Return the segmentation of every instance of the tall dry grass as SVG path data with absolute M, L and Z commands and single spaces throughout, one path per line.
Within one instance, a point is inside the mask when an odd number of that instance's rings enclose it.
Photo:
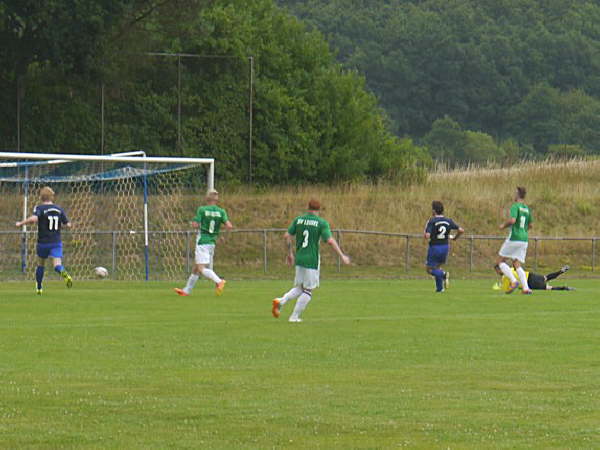
M 509 168 L 472 168 L 454 171 L 440 170 L 430 174 L 425 184 L 410 186 L 351 184 L 332 187 L 315 185 L 306 185 L 294 187 L 280 187 L 266 190 L 240 189 L 229 191 L 224 187 L 221 203 L 229 210 L 232 221 L 241 228 L 285 227 L 294 216 L 303 212 L 309 198 L 319 198 L 324 206 L 322 214 L 336 228 L 415 233 L 420 233 L 430 214 L 431 200 L 443 200 L 447 213 L 466 229 L 468 234 L 487 235 L 503 235 L 497 226 L 505 219 L 517 184 L 528 189 L 527 202 L 532 209 L 535 223 L 531 234 L 543 236 L 589 237 L 598 235 L 600 218 L 600 160 L 574 160 L 563 162 L 532 162 Z

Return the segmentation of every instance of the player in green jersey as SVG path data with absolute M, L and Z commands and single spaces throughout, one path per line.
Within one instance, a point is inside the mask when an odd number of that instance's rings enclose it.
M 201 275 L 215 282 L 217 297 L 222 294 L 226 281 L 222 279 L 212 270 L 215 247 L 220 231 L 222 224 L 228 230 L 233 228 L 226 211 L 217 205 L 219 199 L 218 192 L 213 189 L 208 191 L 206 198 L 206 205 L 199 207 L 196 214 L 191 223 L 194 228 L 198 230 L 198 238 L 195 253 L 195 265 L 186 285 L 183 289 L 177 288 L 174 289 L 176 293 L 182 296 L 188 296 Z
M 512 293 L 518 286 L 517 279 L 506 262 L 507 259 L 511 259 L 515 270 L 521 283 L 523 294 L 531 294 L 532 292 L 528 285 L 526 273 L 522 266 L 525 262 L 528 244 L 528 231 L 531 227 L 533 220 L 530 209 L 524 202 L 527 190 L 523 187 L 517 187 L 513 204 L 510 210 L 510 218 L 499 227 L 502 230 L 510 227 L 510 233 L 500 249 L 496 265 L 501 271 L 511 282 L 510 288 L 505 292 Z
M 302 322 L 301 315 L 312 297 L 312 290 L 319 286 L 320 268 L 320 241 L 327 242 L 339 256 L 344 264 L 350 264 L 350 258 L 342 252 L 337 242 L 332 236 L 329 223 L 319 216 L 320 205 L 319 201 L 312 199 L 308 205 L 308 212 L 294 219 L 285 234 L 285 238 L 288 247 L 287 262 L 289 266 L 295 263 L 296 273 L 294 287 L 282 297 L 274 299 L 272 303 L 272 313 L 275 318 L 279 318 L 282 307 L 290 300 L 297 299 L 295 307 L 288 322 Z M 295 257 L 293 250 L 293 241 L 294 237 L 296 252 Z

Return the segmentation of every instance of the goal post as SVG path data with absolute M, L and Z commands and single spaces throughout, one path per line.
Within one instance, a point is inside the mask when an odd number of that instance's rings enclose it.
M 56 202 L 65 208 L 74 225 L 73 230 L 65 233 L 65 259 L 72 272 L 79 278 L 89 278 L 94 265 L 105 265 L 113 270 L 113 276 L 122 279 L 151 279 L 153 266 L 156 279 L 173 278 L 181 269 L 185 247 L 179 241 L 189 237 L 188 223 L 205 190 L 214 188 L 215 160 L 210 158 L 156 157 L 147 156 L 142 150 L 108 155 L 60 154 L 0 152 L 0 194 L 4 200 L 0 205 L 0 214 L 10 223 L 0 228 L 0 238 L 8 245 L 0 246 L 6 249 L 0 256 L 0 272 L 10 273 L 17 252 L 20 256 L 20 273 L 30 273 L 35 262 L 34 239 L 35 230 L 10 228 L 11 222 L 30 216 L 39 188 L 49 185 L 58 193 Z M 110 236 L 113 245 L 106 244 L 106 236 Z M 15 252 L 15 241 L 20 241 L 19 249 Z M 138 242 L 138 236 L 143 234 L 143 242 Z M 21 238 L 11 241 L 10 236 Z

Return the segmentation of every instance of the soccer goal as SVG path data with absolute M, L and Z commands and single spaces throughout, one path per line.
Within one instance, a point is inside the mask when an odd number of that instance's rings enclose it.
M 64 208 L 74 228 L 63 231 L 64 260 L 71 273 L 78 279 L 92 278 L 94 266 L 108 267 L 111 278 L 129 280 L 172 279 L 189 270 L 195 234 L 189 229 L 189 221 L 207 189 L 214 188 L 215 159 L 208 158 L 149 157 L 142 150 L 103 156 L 90 155 L 0 152 L 0 214 L 3 219 L 0 228 L 0 277 L 4 279 L 16 279 L 32 275 L 36 265 L 36 251 L 37 231 L 35 227 L 16 229 L 15 222 L 31 215 L 34 207 L 39 202 L 39 189 L 49 185 L 56 193 L 55 202 Z

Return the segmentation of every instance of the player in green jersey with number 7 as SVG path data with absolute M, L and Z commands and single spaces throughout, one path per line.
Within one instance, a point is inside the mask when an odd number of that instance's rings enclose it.
M 219 196 L 216 190 L 212 189 L 207 192 L 206 199 L 207 205 L 199 207 L 195 216 L 191 223 L 194 228 L 198 229 L 198 238 L 195 253 L 195 265 L 186 285 L 183 289 L 177 288 L 174 289 L 176 293 L 182 296 L 188 296 L 201 275 L 213 281 L 216 286 L 216 295 L 219 296 L 222 294 L 226 281 L 220 278 L 213 270 L 213 262 L 215 247 L 220 232 L 221 224 L 228 230 L 233 228 L 226 211 L 218 206 Z
M 287 264 L 292 265 L 295 261 L 296 273 L 294 287 L 282 297 L 274 299 L 272 303 L 272 313 L 275 318 L 279 318 L 282 307 L 289 301 L 297 299 L 295 307 L 288 322 L 302 322 L 301 315 L 312 298 L 312 291 L 319 286 L 320 268 L 320 241 L 327 242 L 339 256 L 344 264 L 350 264 L 350 258 L 343 253 L 335 239 L 333 238 L 329 223 L 318 215 L 321 206 L 319 201 L 314 199 L 309 201 L 307 213 L 294 219 L 284 236 L 288 247 Z M 294 256 L 292 244 L 294 236 L 295 240 L 296 255 Z
M 513 204 L 510 210 L 510 218 L 500 226 L 501 230 L 510 227 L 510 234 L 503 244 L 500 250 L 496 266 L 510 281 L 510 287 L 506 292 L 511 293 L 519 286 L 516 278 L 506 262 L 507 259 L 512 259 L 513 265 L 521 284 L 523 294 L 531 294 L 532 292 L 528 285 L 526 273 L 522 266 L 525 262 L 528 244 L 528 231 L 531 227 L 533 221 L 530 209 L 524 202 L 527 190 L 523 187 L 517 187 Z

